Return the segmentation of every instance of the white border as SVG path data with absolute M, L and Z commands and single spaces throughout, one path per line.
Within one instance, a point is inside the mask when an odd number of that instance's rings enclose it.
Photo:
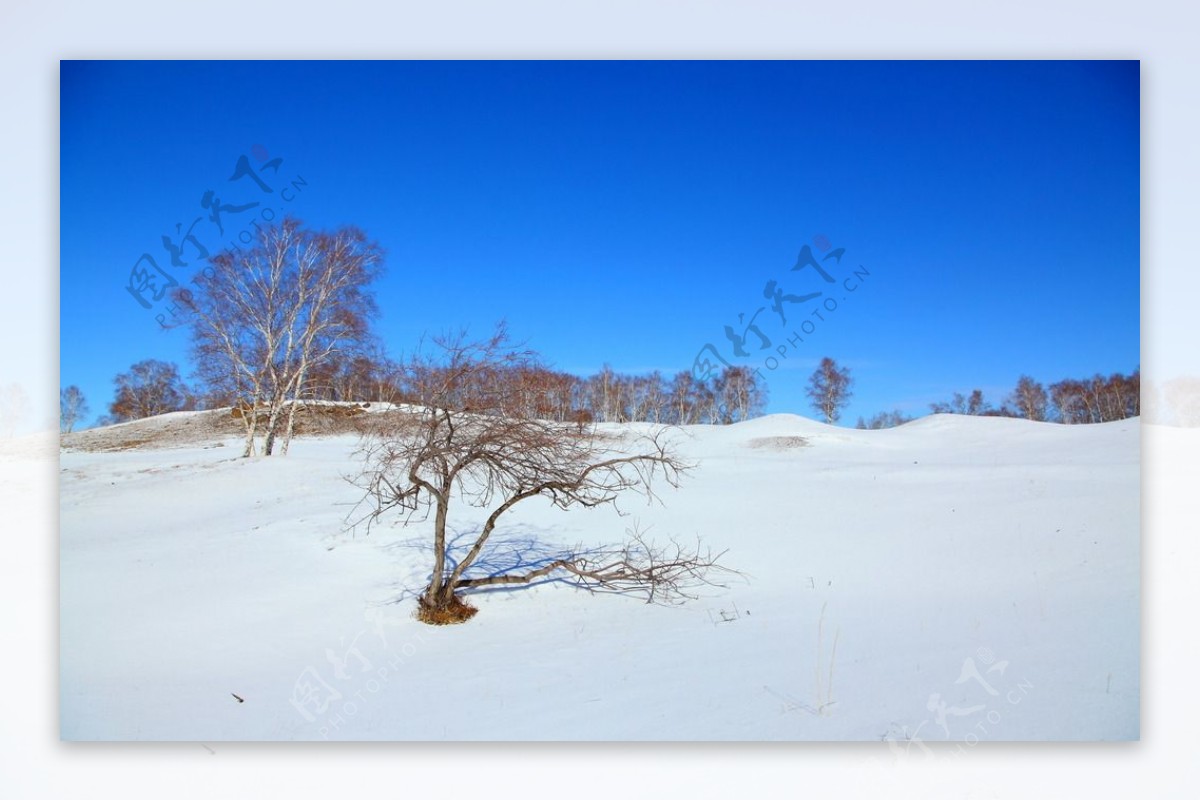
M 45 419 L 52 422 L 58 372 L 58 58 L 1131 58 L 1143 60 L 1143 372 L 1150 378 L 1197 372 L 1193 311 L 1200 285 L 1188 232 L 1197 220 L 1200 128 L 1195 89 L 1200 63 L 1200 6 L 1166 2 L 853 2 L 817 6 L 795 2 L 483 2 L 401 3 L 231 2 L 9 2 L 0 11 L 0 75 L 6 124 L 0 127 L 0 220 L 5 242 L 0 291 L 0 382 L 19 381 Z M 0 564 L 0 796 L 139 798 L 198 797 L 730 797 L 962 796 L 1167 797 L 1200 793 L 1194 756 L 1197 650 L 1196 534 L 1185 525 L 1197 519 L 1197 436 L 1150 426 L 1145 437 L 1143 742 L 1123 745 L 982 745 L 955 762 L 937 765 L 914 761 L 894 767 L 885 745 L 396 745 L 212 744 L 213 754 L 198 744 L 99 745 L 59 743 L 57 713 L 56 465 L 47 457 L 28 464 L 37 489 L 4 512 L 5 545 Z

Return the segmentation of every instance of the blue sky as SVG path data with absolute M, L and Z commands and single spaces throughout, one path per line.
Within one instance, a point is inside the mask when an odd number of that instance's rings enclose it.
M 709 342 L 731 363 L 762 368 L 770 389 L 769 411 L 813 414 L 802 394 L 806 378 L 823 355 L 850 367 L 856 392 L 842 422 L 893 408 L 923 415 L 931 402 L 978 387 L 997 402 L 1023 372 L 1043 381 L 1131 370 L 1139 364 L 1139 64 L 1135 62 L 723 62 L 63 62 L 61 68 L 61 384 L 82 387 L 96 416 L 107 410 L 114 375 L 144 357 L 172 360 L 189 373 L 186 331 L 160 329 L 165 302 L 144 310 L 126 289 L 129 272 L 144 252 L 182 283 L 203 263 L 189 244 L 175 268 L 161 241 L 180 224 L 212 253 L 270 215 L 293 214 L 314 227 L 360 226 L 387 251 L 377 330 L 394 356 L 410 350 L 425 333 L 466 326 L 485 334 L 499 318 L 558 368 L 583 374 L 610 362 L 617 371 L 686 371 Z M 762 292 L 772 279 L 788 294 L 824 293 L 812 302 L 785 305 L 786 327 Z M 822 262 L 836 282 L 827 285 L 813 269 L 791 270 L 805 244 L 819 257 L 844 247 L 842 259 Z M 750 332 L 740 359 L 723 331 L 754 314 L 769 348 Z M 227 206 L 259 205 L 222 214 L 223 237 L 201 202 L 209 189 Z M 249 176 L 229 180 L 241 155 L 272 191 L 264 193 Z M 813 331 L 778 353 L 807 318 Z

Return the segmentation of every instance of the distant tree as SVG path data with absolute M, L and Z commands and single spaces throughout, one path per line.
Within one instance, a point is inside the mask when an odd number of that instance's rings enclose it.
M 668 398 L 670 419 L 676 423 L 682 425 L 697 423 L 696 410 L 696 380 L 692 372 L 678 372 L 668 387 L 669 396 Z
M 645 377 L 644 388 L 642 392 L 644 415 L 641 419 L 647 422 L 658 424 L 664 422 L 667 391 L 665 380 L 661 372 L 656 370 Z
M 966 398 L 961 393 L 955 392 L 949 402 L 936 402 L 930 404 L 930 409 L 933 414 L 966 414 Z
M 487 588 L 528 584 L 549 577 L 592 590 L 642 594 L 648 601 L 661 602 L 686 597 L 689 585 L 710 583 L 706 575 L 720 568 L 714 556 L 676 546 L 655 546 L 636 533 L 626 543 L 607 547 L 568 550 L 501 567 L 487 563 L 486 547 L 506 513 L 519 503 L 537 497 L 565 510 L 613 504 L 628 491 L 654 498 L 652 486 L 659 480 L 675 488 L 688 467 L 676 454 L 663 432 L 621 443 L 575 425 L 546 420 L 527 413 L 519 382 L 500 380 L 533 366 L 534 354 L 512 347 L 502 326 L 490 339 L 468 343 L 462 335 L 436 339 L 437 352 L 427 357 L 414 357 L 406 371 L 421 401 L 395 414 L 394 424 L 372 436 L 364 446 L 365 467 L 358 484 L 365 490 L 366 525 L 392 510 L 405 514 L 433 511 L 431 576 L 418 599 L 418 619 L 435 624 L 462 622 L 475 613 L 462 594 Z M 462 504 L 482 509 L 487 519 L 474 529 L 464 552 L 455 553 L 451 513 Z
M 1120 415 L 1120 420 L 1141 415 L 1141 397 L 1142 393 L 1140 377 L 1140 368 L 1136 368 L 1130 375 L 1114 374 L 1109 380 L 1116 413 Z
M 717 379 L 719 408 L 723 410 L 723 423 L 740 422 L 762 414 L 766 401 L 766 388 L 755 372 L 744 366 L 725 367 Z
M 967 409 L 966 413 L 969 415 L 983 415 L 991 411 L 991 406 L 984 399 L 982 391 L 978 389 L 974 389 L 969 397 L 967 401 Z
M 1018 380 L 1016 387 L 1008 400 L 1006 405 L 1012 408 L 1014 416 L 1035 421 L 1046 421 L 1049 405 L 1049 397 L 1044 387 L 1028 375 L 1021 375 Z
M 128 372 L 120 373 L 114 378 L 115 396 L 109 408 L 110 414 L 116 422 L 123 422 L 190 408 L 190 392 L 180 379 L 178 368 L 174 363 L 149 359 L 133 364 Z
M 717 381 L 715 377 L 706 381 L 697 381 L 693 386 L 693 408 L 696 423 L 715 424 L 720 423 L 720 414 L 716 388 Z
M 813 406 L 824 418 L 827 423 L 835 423 L 840 417 L 841 412 L 852 396 L 851 390 L 852 380 L 848 369 L 839 367 L 833 359 L 825 357 L 810 377 L 807 393 Z
M 1107 392 L 1106 379 L 1101 374 L 1097 374 L 1083 382 L 1083 392 L 1084 404 L 1088 411 L 1088 422 L 1092 423 L 1105 421 L 1118 418 L 1110 416 L 1111 402 Z
M 72 385 L 60 390 L 60 430 L 65 433 L 70 433 L 77 422 L 90 413 L 89 406 L 83 393 L 78 386 Z
M 993 411 L 991 406 L 986 402 L 981 389 L 974 389 L 969 396 L 965 396 L 955 391 L 950 401 L 930 404 L 930 408 L 933 413 L 969 415 L 986 415 Z
M 588 379 L 590 403 L 595 420 L 602 422 L 614 422 L 618 419 L 617 386 L 617 380 L 615 372 L 610 365 L 604 364 L 599 373 Z
M 869 420 L 865 420 L 861 417 L 858 418 L 857 428 L 874 430 L 895 427 L 914 420 L 911 416 L 906 415 L 897 409 L 889 413 L 885 412 L 878 413 Z

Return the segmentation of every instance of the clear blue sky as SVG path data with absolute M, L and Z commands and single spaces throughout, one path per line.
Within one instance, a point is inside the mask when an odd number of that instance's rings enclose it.
M 892 408 L 923 415 L 931 402 L 978 387 L 997 403 L 1023 372 L 1043 381 L 1130 370 L 1139 365 L 1139 64 L 1130 62 L 63 62 L 61 69 L 61 384 L 82 387 L 96 416 L 107 411 L 114 375 L 145 357 L 175 361 L 188 374 L 187 332 L 158 327 L 166 302 L 143 309 L 125 287 L 143 252 L 182 283 L 203 263 L 189 242 L 174 268 L 162 236 L 190 231 L 212 253 L 257 219 L 289 212 L 315 227 L 360 226 L 387 251 L 387 275 L 376 288 L 383 313 L 376 326 L 393 356 L 411 349 L 423 333 L 467 326 L 483 334 L 500 318 L 556 367 L 585 375 L 610 362 L 617 371 L 685 371 L 708 342 L 731 363 L 762 368 L 771 389 L 769 411 L 811 414 L 802 387 L 820 358 L 829 355 L 852 370 L 856 393 L 842 424 Z M 824 293 L 812 302 L 785 304 L 786 328 L 762 292 L 771 279 L 787 294 Z M 805 244 L 818 256 L 845 247 L 842 259 L 822 262 L 836 283 L 826 284 L 813 268 L 791 271 Z M 740 331 L 760 307 L 756 323 L 772 347 L 748 333 L 746 358 L 735 357 L 724 326 Z M 201 200 L 210 189 L 222 205 L 223 238 Z M 777 350 L 807 318 L 814 330 L 781 357 Z M 243 154 L 270 194 L 248 175 L 229 181 Z M 861 266 L 870 272 L 849 293 L 843 281 Z M 827 299 L 839 306 L 822 321 L 810 315 Z

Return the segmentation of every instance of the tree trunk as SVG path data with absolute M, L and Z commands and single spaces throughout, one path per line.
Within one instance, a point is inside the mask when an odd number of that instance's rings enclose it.
M 291 440 L 293 436 L 296 408 L 307 377 L 308 364 L 306 356 L 302 361 L 297 375 L 293 397 L 288 413 L 286 429 L 280 455 L 287 455 Z
M 437 499 L 436 504 L 434 542 L 435 559 L 429 586 L 426 591 L 425 596 L 426 603 L 437 608 L 446 608 L 453 596 L 453 587 L 449 587 L 445 584 L 446 542 L 445 530 L 448 510 L 448 488 L 443 487 L 442 497 Z
M 243 453 L 243 458 L 248 458 L 255 455 L 255 446 L 254 439 L 256 434 L 257 420 L 257 403 L 253 400 L 248 403 L 249 409 L 243 411 L 243 421 L 246 427 L 246 440 Z
M 277 401 L 273 400 L 271 406 L 270 412 L 267 423 L 267 430 L 264 445 L 264 456 L 268 456 L 272 455 L 279 422 L 279 417 L 281 409 L 280 405 Z

